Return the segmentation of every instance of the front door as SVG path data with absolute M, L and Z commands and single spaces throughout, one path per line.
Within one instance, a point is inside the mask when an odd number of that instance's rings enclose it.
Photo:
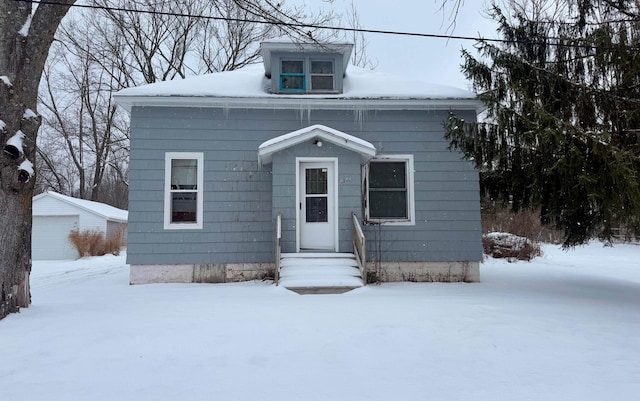
M 299 194 L 298 215 L 299 227 L 299 247 L 300 251 L 309 250 L 336 251 L 336 210 L 335 165 L 333 161 L 319 161 L 317 162 L 300 162 L 299 167 L 299 183 L 298 188 Z

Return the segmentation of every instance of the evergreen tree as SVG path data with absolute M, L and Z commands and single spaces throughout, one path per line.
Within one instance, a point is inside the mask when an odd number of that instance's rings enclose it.
M 480 56 L 476 58 L 464 50 L 463 71 L 487 106 L 485 121 L 477 124 L 466 123 L 451 115 L 445 126 L 452 148 L 460 149 L 480 169 L 483 194 L 499 200 L 512 202 L 513 211 L 529 207 L 541 207 L 541 221 L 565 232 L 564 246 L 575 246 L 595 237 L 610 239 L 615 227 L 624 227 L 637 235 L 640 231 L 640 14 L 636 0 L 566 0 L 552 13 L 531 15 L 531 8 L 523 7 L 523 1 L 510 1 L 508 15 L 496 4 L 492 4 L 491 13 L 505 42 L 480 41 L 477 46 Z

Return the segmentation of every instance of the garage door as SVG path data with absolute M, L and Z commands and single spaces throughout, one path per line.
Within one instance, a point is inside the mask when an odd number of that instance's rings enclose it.
M 69 242 L 68 237 L 71 230 L 77 229 L 78 225 L 79 216 L 33 216 L 32 244 L 32 255 L 33 260 L 50 260 L 73 259 L 77 259 L 77 253 Z

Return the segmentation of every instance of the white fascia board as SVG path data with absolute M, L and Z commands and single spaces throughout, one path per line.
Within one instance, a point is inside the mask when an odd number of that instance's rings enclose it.
M 478 113 L 486 108 L 479 99 L 435 99 L 417 98 L 413 99 L 385 98 L 378 99 L 372 98 L 350 98 L 338 97 L 312 98 L 293 95 L 273 97 L 249 97 L 239 98 L 200 96 L 131 96 L 115 95 L 118 104 L 130 112 L 133 107 L 191 107 L 245 109 L 310 109 L 333 110 L 471 110 Z
M 314 125 L 272 139 L 265 142 L 258 147 L 258 156 L 260 164 L 269 164 L 273 154 L 285 149 L 315 138 L 319 138 L 326 141 L 360 154 L 364 157 L 369 158 L 376 155 L 376 148 L 370 143 L 361 139 L 325 126 L 319 125 Z

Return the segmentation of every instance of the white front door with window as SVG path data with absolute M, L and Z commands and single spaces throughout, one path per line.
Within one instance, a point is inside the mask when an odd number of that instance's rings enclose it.
M 300 251 L 318 250 L 323 251 L 337 251 L 337 187 L 336 183 L 337 167 L 337 160 L 333 159 L 312 161 L 299 161 L 298 168 L 298 216 L 299 228 L 298 247 Z

